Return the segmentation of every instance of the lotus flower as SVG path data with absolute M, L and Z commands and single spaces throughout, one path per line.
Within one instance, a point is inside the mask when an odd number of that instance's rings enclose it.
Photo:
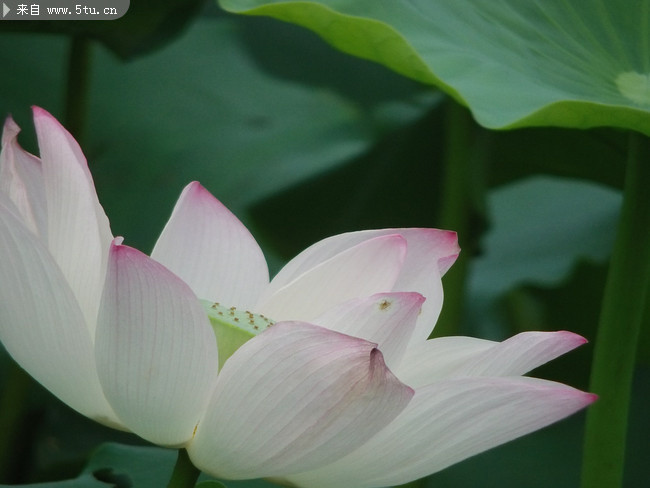
M 82 152 L 72 136 L 48 113 L 35 107 L 34 116 L 41 159 L 22 150 L 16 139 L 19 129 L 10 118 L 5 123 L 0 160 L 0 339 L 13 358 L 46 388 L 77 411 L 104 424 L 133 432 L 154 444 L 186 448 L 195 466 L 218 477 L 236 479 L 265 477 L 301 487 L 371 487 L 405 483 L 561 419 L 591 403 L 596 397 L 561 384 L 521 375 L 585 342 L 572 332 L 526 332 L 500 343 L 465 337 L 427 339 L 442 306 L 441 277 L 459 254 L 455 233 L 430 229 L 373 230 L 339 235 L 318 242 L 294 258 L 270 281 L 262 252 L 248 230 L 198 182 L 186 186 L 150 257 L 113 238 Z M 236 344 L 218 331 L 237 331 L 238 319 L 248 327 L 245 338 Z

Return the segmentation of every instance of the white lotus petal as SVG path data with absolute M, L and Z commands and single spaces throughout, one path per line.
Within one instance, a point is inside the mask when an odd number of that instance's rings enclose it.
M 341 234 L 324 239 L 307 248 L 290 261 L 275 277 L 271 286 L 275 289 L 282 287 L 303 273 L 338 254 L 367 240 L 382 236 L 396 234 L 401 235 L 409 241 L 409 247 L 413 248 L 407 259 L 415 261 L 419 258 L 428 258 L 440 262 L 440 271 L 443 275 L 453 263 L 453 259 L 459 252 L 456 235 L 454 232 L 434 229 L 426 229 L 413 228 L 409 229 L 388 229 L 368 230 Z M 401 290 L 405 291 L 418 291 L 416 290 Z
M 243 345 L 224 365 L 206 415 L 199 425 L 194 441 L 187 448 L 193 462 L 200 469 L 218 476 L 233 479 L 279 476 L 307 468 L 313 468 L 341 457 L 363 443 L 401 412 L 412 396 L 412 390 L 398 381 L 385 366 L 380 352 L 371 343 L 306 323 L 280 322 Z
M 410 345 L 418 344 L 428 338 L 438 319 L 443 304 L 443 292 L 441 278 L 455 261 L 460 251 L 458 244 L 456 232 L 433 229 L 416 229 L 403 229 L 399 232 L 408 240 L 408 252 L 406 261 L 401 274 L 393 289 L 397 291 L 416 291 L 426 298 L 425 302 L 410 341 Z
M 98 380 L 94 359 L 93 346 L 81 311 L 72 292 L 60 270 L 47 250 L 34 233 L 25 227 L 15 214 L 5 196 L 0 194 L 0 282 L 0 339 L 13 358 L 31 375 L 55 395 L 79 412 L 99 422 L 118 428 L 123 428 L 105 399 Z
M 163 264 L 184 280 L 200 298 L 219 302 L 239 308 L 252 308 L 269 281 L 268 270 L 264 256 L 256 241 L 247 229 L 233 214 L 198 183 L 194 182 L 188 185 L 182 193 L 169 220 L 156 244 L 151 257 Z
M 407 240 L 407 252 L 405 261 L 398 278 L 391 288 L 375 289 L 376 292 L 396 291 L 417 292 L 423 295 L 426 299 L 411 342 L 417 344 L 428 337 L 438 318 L 443 301 L 442 285 L 440 279 L 453 263 L 460 252 L 455 232 L 433 229 L 410 228 L 408 229 L 389 229 L 371 230 L 342 234 L 322 240 L 306 249 L 288 263 L 272 281 L 264 296 L 268 297 L 304 273 L 344 251 L 370 239 L 397 233 Z
M 440 470 L 469 457 L 560 420 L 593 402 L 596 397 L 564 385 L 539 379 L 518 377 L 520 378 L 463 378 L 442 381 L 416 391 L 415 397 L 398 418 L 359 449 L 336 462 L 322 468 L 288 477 L 297 486 L 313 488 L 335 488 L 346 486 L 364 488 L 400 485 Z
M 279 289 L 274 286 L 275 278 L 264 294 L 254 309 L 276 320 L 312 320 L 329 308 L 347 300 L 370 295 L 379 292 L 391 290 L 401 271 L 406 253 L 406 240 L 399 235 L 391 234 L 366 240 L 343 251 L 307 270 Z
M 110 231 L 108 221 L 98 201 L 91 176 L 80 148 L 72 136 L 46 111 L 35 107 L 33 111 L 42 164 L 48 215 L 48 248 L 63 272 L 83 311 L 92 339 L 94 330 L 104 277 L 107 253 L 112 237 Z
M 96 335 L 96 356 L 98 373 L 105 395 L 124 424 L 141 437 L 159 445 L 178 446 L 190 439 L 211 394 L 218 368 L 216 340 L 207 318 L 197 298 L 186 284 L 163 266 L 136 250 L 126 246 L 113 244 L 110 251 L 105 290 L 100 309 Z
M 429 340 L 417 347 L 408 350 L 402 361 L 395 370 L 399 377 L 408 384 L 416 388 L 444 378 L 467 376 L 519 376 L 585 343 L 585 339 L 578 335 L 567 331 L 557 332 L 526 332 L 518 334 L 502 342 L 496 342 L 467 337 L 446 337 Z
M 425 299 L 419 293 L 392 292 L 376 294 L 369 297 L 351 300 L 333 308 L 313 321 L 316 324 L 338 332 L 364 339 L 377 344 L 383 355 L 387 365 L 392 369 L 394 365 L 398 364 L 413 332 L 419 314 Z
M 41 164 L 39 159 L 23 150 L 18 143 L 17 139 L 20 129 L 10 116 L 5 123 L 2 138 L 2 151 L 0 155 L 0 191 L 9 197 L 18 209 L 23 221 L 27 227 L 43 239 L 47 239 L 47 215 L 44 185 Z

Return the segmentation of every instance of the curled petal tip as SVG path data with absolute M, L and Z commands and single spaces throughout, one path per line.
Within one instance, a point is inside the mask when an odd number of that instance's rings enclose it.
M 454 250 L 447 256 L 450 258 L 453 256 L 454 258 L 458 256 L 461 250 L 458 241 L 458 235 L 456 231 L 444 231 L 444 238 L 450 250 Z
M 396 292 L 403 296 L 411 299 L 413 303 L 415 303 L 421 305 L 426 301 L 426 297 L 423 295 L 417 292 Z
M 453 231 L 449 230 L 444 232 L 449 241 L 453 243 L 453 242 L 457 243 L 458 241 L 458 235 L 456 231 Z

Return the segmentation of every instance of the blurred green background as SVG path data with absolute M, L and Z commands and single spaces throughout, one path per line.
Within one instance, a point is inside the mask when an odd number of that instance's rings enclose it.
M 382 66 L 338 52 L 308 30 L 271 19 L 231 15 L 210 2 L 174 0 L 134 2 L 124 19 L 108 22 L 0 22 L 0 114 L 12 114 L 23 130 L 21 144 L 37 153 L 29 107 L 36 104 L 55 114 L 82 144 L 114 234 L 126 236 L 126 243 L 149 253 L 183 186 L 197 179 L 249 226 L 263 248 L 273 272 L 308 244 L 329 235 L 363 228 L 419 226 L 458 229 L 464 259 L 445 279 L 447 301 L 439 331 L 499 340 L 523 330 L 572 330 L 594 340 L 606 270 L 620 208 L 626 146 L 626 134 L 616 129 L 525 128 L 507 132 L 490 131 L 477 125 L 466 111 L 434 87 L 407 79 Z M 76 478 L 98 444 L 110 441 L 142 446 L 136 437 L 104 429 L 74 413 L 22 373 L 4 353 L 0 359 L 0 380 L 19 409 L 0 403 L 0 482 L 13 484 Z M 579 480 L 584 413 L 435 474 L 418 486 L 426 487 L 577 487 Z M 639 350 L 632 402 L 625 477 L 625 487 L 647 486 L 647 461 L 650 337 L 645 326 Z M 587 390 L 592 347 L 587 345 L 532 373 Z M 102 486 L 138 486 L 130 467 L 122 467 L 132 478 L 119 477 L 124 455 L 114 455 L 109 445 L 90 463 Z M 167 452 L 149 448 L 141 451 L 152 462 L 147 476 L 174 462 Z M 465 183 L 458 188 L 445 183 L 460 152 L 467 162 Z M 226 482 L 233 487 L 271 486 L 263 482 Z M 450 200 L 463 208 L 464 220 L 456 222 Z M 462 120 L 462 141 L 458 143 L 452 118 Z M 100 469 L 103 461 L 114 468 L 112 472 Z

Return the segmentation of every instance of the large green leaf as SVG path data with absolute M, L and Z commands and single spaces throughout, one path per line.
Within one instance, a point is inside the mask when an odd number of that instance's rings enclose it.
M 554 125 L 569 127 L 617 126 L 650 133 L 650 0 L 544 0 L 453 0 L 329 0 L 307 1 L 265 0 L 219 0 L 222 7 L 233 12 L 270 16 L 307 27 L 343 51 L 384 64 L 398 72 L 423 82 L 437 85 L 470 108 L 479 123 L 491 128 Z

